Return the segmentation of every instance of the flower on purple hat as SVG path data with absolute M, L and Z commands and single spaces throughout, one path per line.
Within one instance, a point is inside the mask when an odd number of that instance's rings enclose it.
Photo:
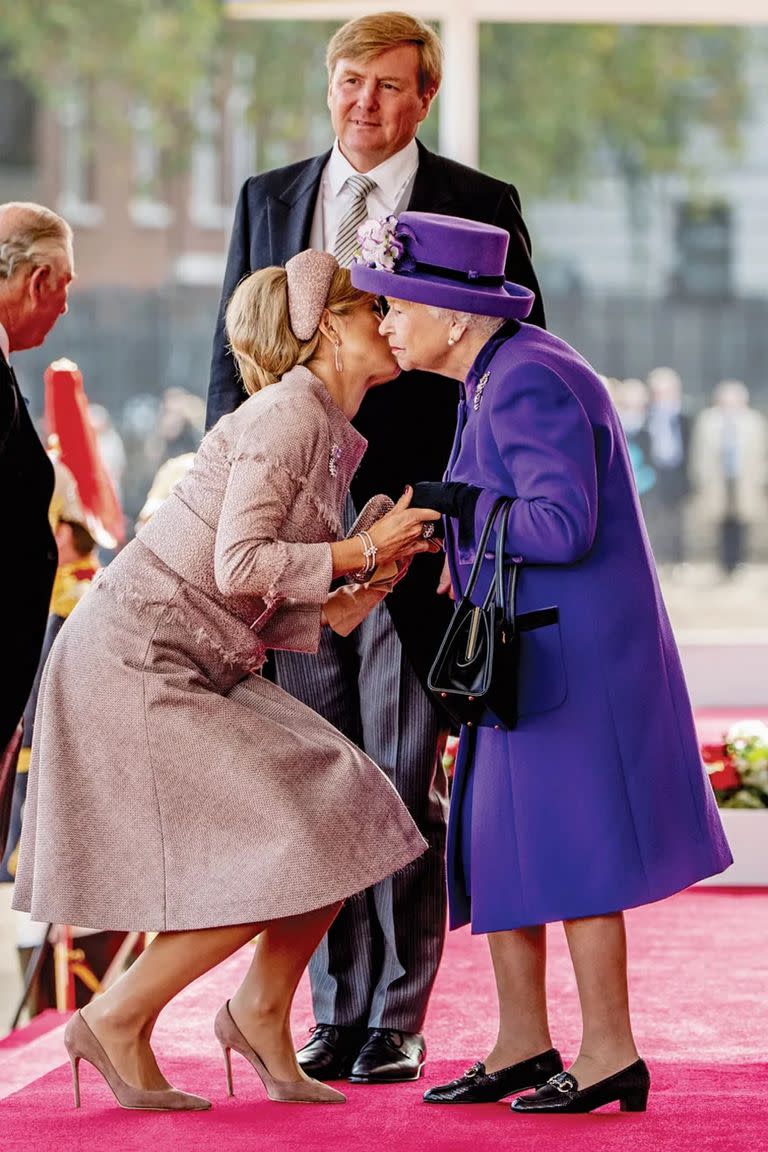
M 407 244 L 410 234 L 406 228 L 398 227 L 397 216 L 391 215 L 381 219 L 366 219 L 357 231 L 359 246 L 353 257 L 354 261 L 374 269 L 392 271 L 407 266 Z

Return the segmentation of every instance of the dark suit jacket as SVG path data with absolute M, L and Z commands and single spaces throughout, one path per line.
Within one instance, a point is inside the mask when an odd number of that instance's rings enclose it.
M 251 271 L 270 265 L 280 265 L 307 247 L 322 173 L 330 153 L 250 178 L 243 187 L 237 205 L 214 343 L 207 411 L 208 428 L 246 398 L 226 345 L 223 314 L 236 284 Z M 456 422 L 458 390 L 450 380 L 429 373 L 408 371 L 389 384 L 369 391 L 354 423 L 370 444 L 351 489 L 358 510 L 371 495 L 382 491 L 397 499 L 408 482 L 441 478 L 449 455 Z M 507 278 L 532 288 L 537 295 L 530 321 L 545 326 L 539 287 L 531 264 L 529 236 L 520 213 L 520 201 L 515 187 L 432 153 L 419 144 L 419 165 L 408 209 L 468 218 L 504 227 L 511 235 L 506 268 Z M 419 675 L 424 679 L 453 609 L 448 597 L 438 597 L 435 591 L 442 565 L 442 556 L 418 556 L 407 575 L 386 601 L 405 649 Z
M 2 646 L 6 686 L 0 696 L 0 749 L 7 745 L 22 715 L 33 684 L 42 648 L 57 560 L 57 549 L 47 516 L 54 485 L 54 470 L 37 433 L 11 369 L 0 351 L 0 491 L 3 495 L 3 558 L 0 564 L 0 603 L 3 607 Z

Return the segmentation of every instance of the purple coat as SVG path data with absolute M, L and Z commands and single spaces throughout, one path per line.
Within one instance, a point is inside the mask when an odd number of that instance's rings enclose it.
M 471 922 L 473 932 L 487 932 L 612 912 L 663 898 L 727 867 L 732 859 L 700 754 L 688 694 L 640 509 L 624 434 L 607 391 L 590 365 L 565 342 L 525 323 L 514 336 L 486 343 L 468 377 L 447 478 L 483 487 L 475 514 L 475 541 L 496 495 L 516 496 L 509 519 L 508 552 L 524 560 L 518 584 L 518 612 L 557 606 L 560 621 L 521 635 L 520 720 L 515 731 L 462 730 L 451 804 L 448 859 L 451 928 Z M 448 545 L 454 587 L 464 587 L 474 555 L 451 527 Z M 486 560 L 477 599 L 487 587 L 492 561 Z

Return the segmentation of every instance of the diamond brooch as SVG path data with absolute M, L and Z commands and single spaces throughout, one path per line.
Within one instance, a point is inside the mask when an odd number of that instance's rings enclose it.
M 487 371 L 479 378 L 473 398 L 473 408 L 476 412 L 479 408 L 480 404 L 485 387 L 487 384 L 491 373 Z
M 341 457 L 341 449 L 338 444 L 334 443 L 331 447 L 328 465 L 328 469 L 331 476 L 335 477 L 337 474 L 337 465 Z

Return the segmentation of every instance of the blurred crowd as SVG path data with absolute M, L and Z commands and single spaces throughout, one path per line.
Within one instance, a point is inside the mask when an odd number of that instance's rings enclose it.
M 109 473 L 125 515 L 127 538 L 131 536 L 147 514 L 147 503 L 151 489 L 159 492 L 175 473 L 175 466 L 164 468 L 167 462 L 181 460 L 182 470 L 198 447 L 204 431 L 205 404 L 202 398 L 182 388 L 169 386 L 159 397 L 141 393 L 131 398 L 120 412 L 111 413 L 101 404 L 90 404 L 89 413 L 97 437 L 102 459 Z
M 685 392 L 679 373 L 669 366 L 655 367 L 645 379 L 602 377 L 618 410 L 627 438 L 641 504 L 657 564 L 672 572 L 689 561 L 714 559 L 725 577 L 757 558 L 763 559 L 758 531 L 768 519 L 768 418 L 752 404 L 748 387 L 741 380 L 725 379 L 716 386 L 709 405 L 696 404 Z M 180 387 L 169 387 L 158 397 L 142 393 L 130 399 L 119 413 L 111 414 L 103 405 L 90 404 L 90 414 L 104 460 L 125 513 L 129 538 L 146 515 L 149 490 L 164 491 L 179 469 L 183 472 L 204 434 L 205 407 L 202 398 Z
M 752 405 L 748 387 L 741 380 L 725 379 L 716 386 L 709 405 L 697 406 L 686 396 L 680 374 L 668 366 L 654 368 L 645 379 L 603 377 L 618 410 L 626 434 L 642 507 L 657 564 L 673 569 L 693 559 L 715 558 L 723 575 L 728 577 L 755 558 L 756 528 L 764 526 L 768 506 L 768 419 Z
M 672 573 L 687 561 L 715 560 L 725 577 L 757 558 L 762 559 L 759 531 L 768 518 L 768 419 L 752 402 L 744 382 L 728 378 L 717 385 L 708 405 L 695 404 L 685 392 L 679 373 L 669 366 L 655 367 L 645 379 L 603 377 L 626 432 L 641 504 L 657 564 Z M 180 387 L 168 387 L 159 397 L 142 394 L 130 399 L 120 413 L 112 415 L 100 404 L 89 408 L 103 458 L 124 509 L 129 537 L 145 516 L 148 494 L 157 481 L 159 492 L 175 476 L 177 459 L 182 472 L 204 433 L 205 408 L 202 398 Z

